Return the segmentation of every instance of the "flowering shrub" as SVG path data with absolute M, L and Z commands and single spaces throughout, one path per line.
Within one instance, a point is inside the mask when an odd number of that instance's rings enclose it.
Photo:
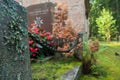
M 53 44 L 52 37 L 53 39 L 53 37 L 50 32 L 46 32 L 45 29 L 44 31 L 42 27 L 35 23 L 32 23 L 34 24 L 30 24 L 32 25 L 28 27 L 29 35 L 29 39 L 28 44 L 29 42 L 29 48 L 31 56 L 31 58 L 43 58 L 50 55 L 53 55 L 53 53 L 49 51 L 49 48 L 48 50 L 46 46 L 51 46 L 52 48 Z M 39 44 L 38 42 L 35 41 L 37 40 L 39 39 L 39 42 L 43 44 Z M 30 36 L 31 35 L 35 36 L 34 37 L 34 38 Z

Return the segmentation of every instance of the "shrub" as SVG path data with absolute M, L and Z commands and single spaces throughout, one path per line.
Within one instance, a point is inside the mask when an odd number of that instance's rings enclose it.
M 97 63 L 96 62 L 95 52 L 98 51 L 99 47 L 99 43 L 98 40 L 92 40 L 94 41 L 87 42 L 83 42 L 83 52 L 84 50 L 83 55 L 83 57 L 82 64 L 83 62 L 82 71 L 83 74 L 88 74 L 90 71 L 91 66 Z
M 38 58 L 42 59 L 46 57 L 47 56 L 53 55 L 53 51 L 52 53 L 47 46 L 54 48 L 55 46 L 55 45 L 52 40 L 53 37 L 50 32 L 45 32 L 47 31 L 43 30 L 41 26 L 37 26 L 39 25 L 35 23 L 34 24 L 30 24 L 32 25 L 28 27 L 29 35 L 29 42 L 28 40 L 29 44 L 30 47 L 29 48 L 31 56 L 31 58 L 37 59 Z
M 115 22 L 116 22 L 113 17 L 111 12 L 110 11 L 103 8 L 102 12 L 101 10 L 101 14 L 96 20 L 96 24 L 97 22 L 99 36 L 103 38 L 104 40 L 109 41 L 110 41 L 112 35 L 115 35 L 117 34 L 117 28 L 115 26 Z M 117 36 L 115 36 L 115 37 L 116 37 Z

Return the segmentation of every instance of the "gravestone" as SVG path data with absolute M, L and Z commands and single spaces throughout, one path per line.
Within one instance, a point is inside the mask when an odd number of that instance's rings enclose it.
M 31 80 L 30 63 L 30 58 L 28 44 L 27 36 L 28 36 L 27 28 L 27 24 L 26 9 L 22 7 L 16 2 L 13 0 L 0 0 L 0 80 Z
M 47 3 L 43 3 L 29 6 L 30 7 L 27 7 L 28 12 L 27 17 L 28 15 L 28 23 L 29 27 L 33 22 L 34 24 L 34 21 L 35 19 L 40 17 L 43 21 L 43 24 L 42 25 L 46 31 L 50 31 L 51 33 L 52 29 L 52 25 L 53 19 L 51 10 L 52 10 L 54 6 L 55 5 L 49 2 L 45 2 Z
M 64 74 L 61 76 L 61 80 L 80 80 L 81 74 L 81 64 L 80 66 L 76 66 L 72 69 L 68 71 Z

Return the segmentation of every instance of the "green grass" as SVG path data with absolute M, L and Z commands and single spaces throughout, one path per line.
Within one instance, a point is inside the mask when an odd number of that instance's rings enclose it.
M 120 54 L 120 43 L 114 42 L 104 43 L 106 42 L 101 42 L 100 47 L 100 49 L 97 53 L 97 65 L 103 68 L 101 70 L 102 73 L 106 73 L 106 75 L 104 75 L 104 74 L 98 77 L 97 78 L 91 75 L 92 74 L 82 76 L 81 80 L 120 80 L 120 56 L 116 56 L 115 53 L 116 52 Z
M 44 78 L 48 80 L 61 80 L 60 77 L 62 75 L 67 72 L 67 71 L 71 69 L 75 66 L 77 66 L 81 65 L 81 62 L 78 61 L 73 58 L 62 58 L 60 59 L 56 59 L 48 61 L 44 63 L 33 63 L 31 64 L 32 72 L 32 78 L 38 80 Z M 53 79 L 54 78 L 56 79 Z

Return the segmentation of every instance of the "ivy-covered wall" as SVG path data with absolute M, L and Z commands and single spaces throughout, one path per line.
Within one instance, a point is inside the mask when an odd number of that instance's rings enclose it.
M 27 21 L 26 13 L 27 13 L 25 8 L 21 7 L 18 3 L 13 0 L 0 0 L 0 80 L 31 80 L 30 67 L 30 59 L 28 45 L 28 40 Z

